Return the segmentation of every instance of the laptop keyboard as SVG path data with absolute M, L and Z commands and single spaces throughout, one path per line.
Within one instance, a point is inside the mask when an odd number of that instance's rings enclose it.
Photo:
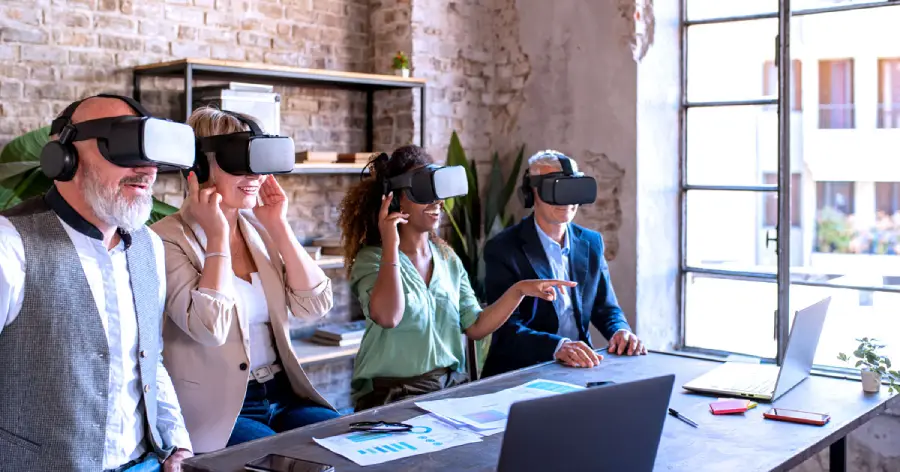
M 772 369 L 765 368 L 761 369 L 759 365 L 739 365 L 713 371 L 708 374 L 705 384 L 715 390 L 732 391 L 765 395 L 774 393 L 778 375 L 778 370 L 774 365 Z
M 776 379 L 772 378 L 766 379 L 734 379 L 733 382 L 723 383 L 719 385 L 713 383 L 713 388 L 719 390 L 732 390 L 742 392 L 757 394 L 771 394 L 775 388 Z

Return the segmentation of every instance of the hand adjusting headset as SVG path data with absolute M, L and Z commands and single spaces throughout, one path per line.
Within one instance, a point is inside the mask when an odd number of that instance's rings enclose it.
M 295 160 L 295 147 L 292 138 L 286 136 L 270 135 L 264 133 L 255 121 L 241 114 L 223 110 L 227 114 L 234 117 L 250 128 L 250 130 L 227 134 L 198 138 L 198 151 L 205 153 L 214 153 L 217 165 L 226 172 L 233 175 L 261 175 L 287 173 L 294 170 Z M 193 169 L 199 182 L 205 182 L 209 177 L 208 161 L 202 156 L 198 155 Z
M 574 172 L 570 159 L 563 154 L 553 151 L 547 151 L 543 153 L 556 157 L 561 165 L 562 171 L 533 175 L 526 169 L 519 191 L 519 195 L 526 209 L 534 206 L 534 195 L 530 189 L 534 188 L 542 201 L 551 205 L 577 205 L 593 203 L 596 199 L 597 193 L 597 184 L 595 179 L 580 172 Z
M 72 114 L 85 99 L 72 103 L 51 124 L 50 136 L 58 135 L 58 140 L 48 142 L 42 149 L 40 160 L 43 173 L 52 180 L 67 181 L 73 179 L 78 166 L 78 153 L 72 143 L 96 138 L 100 154 L 108 161 L 120 167 L 157 167 L 161 170 L 172 170 L 188 168 L 194 164 L 194 132 L 188 125 L 164 119 L 155 118 L 133 98 L 115 95 L 101 94 L 95 97 L 118 99 L 128 104 L 139 116 L 124 116 L 101 118 L 72 124 Z

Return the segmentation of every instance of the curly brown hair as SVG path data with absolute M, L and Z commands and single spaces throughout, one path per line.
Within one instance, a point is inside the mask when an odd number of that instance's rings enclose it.
M 433 158 L 421 147 L 414 145 L 406 145 L 397 149 L 389 156 L 385 153 L 375 156 L 368 162 L 369 176 L 363 178 L 349 190 L 339 206 L 340 215 L 339 224 L 342 234 L 342 244 L 348 275 L 350 273 L 358 253 L 365 246 L 373 246 L 380 247 L 382 243 L 378 225 L 378 216 L 385 192 L 387 180 L 415 168 L 433 163 Z M 442 249 L 449 246 L 433 232 L 430 237 Z M 399 193 L 393 198 L 400 198 Z

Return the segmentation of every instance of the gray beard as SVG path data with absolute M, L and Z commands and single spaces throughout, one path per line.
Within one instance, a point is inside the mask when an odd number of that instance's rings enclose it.
M 140 228 L 149 219 L 152 208 L 152 195 L 139 196 L 130 201 L 121 193 L 121 187 L 111 188 L 105 186 L 94 168 L 85 165 L 84 198 L 98 218 L 107 225 L 114 226 L 125 232 L 130 233 Z M 128 183 L 128 179 L 123 179 L 120 183 Z M 129 179 L 139 181 L 142 179 Z

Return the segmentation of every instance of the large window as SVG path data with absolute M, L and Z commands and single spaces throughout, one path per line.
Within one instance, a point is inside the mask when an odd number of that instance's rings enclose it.
M 831 210 L 846 215 L 853 215 L 855 207 L 854 182 L 816 182 L 816 198 L 817 210 L 822 211 Z
M 871 160 L 873 140 L 890 138 L 892 130 L 872 134 L 876 128 L 900 128 L 900 42 L 896 41 L 896 25 L 900 23 L 900 2 L 812 0 L 792 0 L 793 15 L 779 14 L 779 0 L 739 2 L 716 0 L 683 0 L 685 21 L 682 114 L 682 282 L 682 349 L 715 354 L 748 354 L 778 361 L 783 356 L 795 312 L 828 295 L 832 299 L 815 360 L 820 368 L 853 368 L 838 361 L 837 353 L 854 351 L 858 337 L 875 337 L 887 344 L 886 355 L 900 357 L 900 224 L 900 179 L 891 174 L 895 157 L 886 152 L 882 165 Z M 779 41 L 789 31 L 790 45 Z
M 900 183 L 896 182 L 875 182 L 876 200 L 876 211 L 879 215 L 890 216 L 892 217 L 900 211 Z
M 878 65 L 879 72 L 878 79 L 878 105 L 877 124 L 878 128 L 900 128 L 900 58 L 894 58 L 890 59 L 880 59 Z
M 854 75 L 854 63 L 852 59 L 841 59 L 837 60 L 819 60 L 819 127 L 823 129 L 841 129 L 854 128 L 855 119 L 853 79 Z

